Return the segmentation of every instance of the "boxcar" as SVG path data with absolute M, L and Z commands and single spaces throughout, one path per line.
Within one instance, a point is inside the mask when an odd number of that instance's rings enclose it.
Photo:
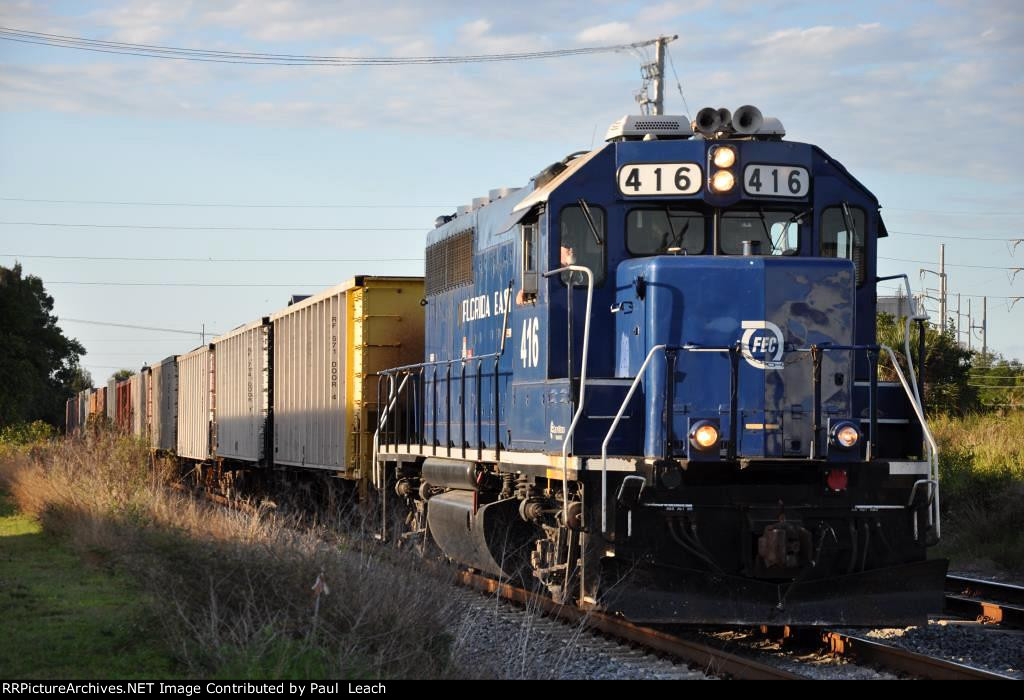
M 212 396 L 213 353 L 210 346 L 202 346 L 177 358 L 177 393 L 178 401 L 176 451 L 179 457 L 203 461 L 211 456 Z
M 294 304 L 270 316 L 272 339 L 272 392 L 273 460 L 275 464 L 336 471 L 342 477 L 357 479 L 369 469 L 372 459 L 372 435 L 376 425 L 377 371 L 385 367 L 421 361 L 423 350 L 422 278 L 361 276 Z
M 177 431 L 178 385 L 176 356 L 170 356 L 150 368 L 149 405 L 149 423 L 150 445 L 154 450 L 173 451 L 177 448 Z
M 115 424 L 116 420 L 116 390 L 117 380 L 112 376 L 107 382 L 105 393 L 106 399 L 105 412 L 106 416 L 111 424 Z
M 216 456 L 223 459 L 260 463 L 267 463 L 269 434 L 268 423 L 270 408 L 270 321 L 265 318 L 236 329 L 213 340 L 217 369 L 215 380 L 216 412 L 215 416 Z

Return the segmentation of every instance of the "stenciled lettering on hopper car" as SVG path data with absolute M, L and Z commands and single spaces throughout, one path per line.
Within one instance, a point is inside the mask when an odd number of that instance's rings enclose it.
M 331 364 L 331 388 L 332 392 L 331 397 L 332 401 L 336 401 L 338 398 L 337 386 L 338 388 L 338 363 L 337 359 L 338 341 L 337 329 L 338 319 L 336 315 L 331 316 L 331 327 L 332 331 L 331 340 L 331 353 L 332 357 Z

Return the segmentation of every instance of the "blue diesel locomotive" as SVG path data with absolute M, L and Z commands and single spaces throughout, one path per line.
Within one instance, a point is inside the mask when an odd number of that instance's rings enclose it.
M 920 361 L 902 347 L 909 368 L 902 370 L 892 349 L 876 345 L 876 243 L 887 235 L 877 199 L 837 161 L 815 145 L 786 141 L 781 123 L 746 105 L 735 112 L 706 108 L 693 120 L 665 115 L 624 117 L 610 126 L 604 146 L 553 163 L 521 189 L 494 190 L 453 215 L 439 217 L 426 242 L 425 361 L 382 372 L 372 480 L 380 495 L 383 528 L 402 528 L 401 538 L 437 547 L 449 558 L 492 575 L 541 583 L 558 600 L 623 614 L 636 621 L 787 625 L 890 625 L 919 623 L 942 606 L 946 561 L 926 558 L 939 536 L 937 453 L 921 408 Z M 880 363 L 888 367 L 893 382 L 878 381 Z

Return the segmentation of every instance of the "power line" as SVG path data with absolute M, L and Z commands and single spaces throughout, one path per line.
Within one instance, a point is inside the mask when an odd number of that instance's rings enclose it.
M 128 369 L 132 369 L 131 367 L 127 367 L 124 365 L 103 365 L 93 364 L 88 362 L 80 362 L 80 366 L 84 367 L 87 369 L 91 368 L 94 369 L 111 369 L 115 370 Z
M 113 262 L 149 262 L 224 263 L 342 263 L 397 262 L 424 262 L 424 257 L 406 258 L 328 258 L 310 259 L 288 258 L 212 258 L 166 257 L 92 256 L 7 254 L 0 253 L 0 257 L 9 257 L 27 259 L 45 259 Z
M 329 204 L 311 203 L 307 204 L 295 203 L 252 203 L 230 202 L 172 202 L 64 199 L 13 197 L 0 197 L 0 201 L 88 205 L 142 206 L 163 207 L 210 208 L 227 208 L 338 209 L 442 209 L 449 208 L 451 204 L 409 204 L 341 203 Z M 896 207 L 885 207 L 885 211 L 902 211 L 948 215 L 993 216 L 1012 216 L 1024 218 L 1024 212 L 1004 211 L 956 211 L 919 209 Z M 677 83 L 685 108 L 689 111 L 676 74 Z M 675 70 L 670 52 L 667 51 L 674 74 Z M 646 60 L 641 54 L 640 60 Z
M 960 296 L 967 297 L 997 299 L 1003 300 L 1024 299 L 1022 295 L 1003 296 L 988 294 L 982 294 L 959 292 L 954 290 L 950 290 L 947 295 L 951 297 L 959 294 Z M 905 293 L 905 288 L 901 287 L 885 287 L 879 286 L 878 289 L 884 291 L 897 292 L 901 292 Z
M 322 288 L 334 286 L 338 283 L 313 283 L 309 282 L 289 283 L 203 283 L 181 282 L 115 282 L 93 281 L 47 281 L 45 285 L 102 286 L 125 287 L 201 287 L 224 288 L 264 288 L 281 287 L 288 288 L 311 287 Z
M 665 50 L 667 55 L 677 84 L 677 88 L 683 103 L 686 115 L 689 117 L 691 113 L 686 100 L 677 71 L 674 65 L 674 61 L 667 45 L 666 45 Z
M 920 233 L 893 230 L 889 229 L 889 233 L 919 237 L 923 237 L 945 239 L 955 239 L 981 241 L 1006 242 L 1012 242 L 1024 240 L 1024 236 L 1018 237 L 1005 238 L 981 236 L 962 236 L 946 234 Z
M 90 325 L 105 326 L 151 331 L 164 332 L 188 335 L 202 335 L 204 331 L 189 331 L 178 329 L 163 328 L 121 323 L 105 322 L 62 317 L 57 320 L 64 322 L 70 322 Z M 217 334 L 217 331 L 206 330 L 205 334 Z
M 653 44 L 656 40 L 615 45 L 558 49 L 546 51 L 492 54 L 437 56 L 385 57 L 346 56 L 326 56 L 210 50 L 98 40 L 89 38 L 29 31 L 0 26 L 0 40 L 103 53 L 178 60 L 238 64 L 292 66 L 385 66 L 482 63 L 534 60 L 618 52 Z
M 1010 271 L 1024 269 L 1020 266 L 1015 267 L 991 266 L 966 264 L 948 263 L 947 261 L 946 266 L 952 266 L 969 268 L 986 269 Z M 896 258 L 882 256 L 878 256 L 878 259 L 883 260 L 905 262 L 927 264 L 934 264 L 935 260 L 923 260 Z
M 947 215 L 994 216 L 1013 216 L 1024 217 L 1024 212 L 1000 211 L 962 211 L 936 210 L 896 207 L 887 207 L 883 210 L 890 211 L 901 211 Z
M 270 204 L 224 203 L 173 202 L 97 200 L 78 200 L 8 197 L 0 197 L 0 201 L 88 205 L 144 206 L 157 207 L 208 208 L 305 209 L 445 209 L 451 205 L 416 204 Z
M 191 226 L 140 224 L 107 224 L 63 222 L 16 221 L 0 221 L 0 225 L 10 226 L 57 227 L 114 229 L 165 230 L 198 231 L 257 231 L 290 232 L 359 232 L 363 231 L 386 232 L 422 232 L 427 230 L 427 226 L 409 227 L 289 227 L 267 226 Z M 946 239 L 957 239 L 981 241 L 1006 242 L 1024 241 L 1024 237 L 959 236 L 950 234 L 922 233 L 890 229 L 890 233 L 912 236 Z M 155 206 L 176 206 L 170 203 L 149 203 Z M 208 205 L 212 206 L 234 206 L 232 205 Z
M 201 231 L 261 231 L 284 232 L 421 232 L 427 230 L 427 226 L 411 227 L 285 227 L 251 226 L 193 226 L 134 224 L 108 224 L 28 221 L 0 221 L 0 225 L 9 226 L 56 227 L 77 228 L 160 230 Z M 904 235 L 944 239 L 946 238 L 981 241 L 1008 242 L 1024 241 L 1024 237 L 1010 238 L 947 235 L 890 230 L 889 232 Z
M 106 224 L 39 222 L 0 221 L 0 225 L 13 226 L 58 227 L 114 229 L 165 230 L 198 231 L 272 231 L 281 232 L 285 231 L 298 232 L 360 232 L 364 231 L 389 232 L 405 231 L 414 232 L 423 232 L 428 227 L 270 227 L 248 226 L 183 226 L 161 225 Z

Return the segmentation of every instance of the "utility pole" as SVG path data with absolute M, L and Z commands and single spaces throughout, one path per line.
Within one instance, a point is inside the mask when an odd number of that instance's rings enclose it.
M 983 360 L 987 360 L 987 296 L 983 296 L 983 309 L 982 332 L 983 349 L 982 350 Z
M 962 337 L 961 322 L 962 318 L 961 309 L 961 294 L 957 293 L 956 322 L 956 336 L 958 345 L 962 343 Z
M 940 305 L 940 318 L 938 323 L 936 324 L 940 332 L 944 332 L 948 321 L 948 299 L 947 276 L 945 270 L 945 248 L 944 244 L 940 244 L 939 259 L 939 272 L 927 269 L 920 269 L 919 273 L 922 280 L 926 273 L 935 274 L 940 278 L 939 294 L 938 300 Z
M 973 331 L 974 329 L 972 311 L 972 299 L 968 297 L 968 312 L 967 314 L 968 328 L 967 332 L 968 336 L 968 349 L 969 351 L 973 349 Z
M 677 39 L 678 35 L 660 36 L 655 41 L 655 59 L 652 63 L 648 63 L 641 66 L 641 73 L 644 80 L 644 86 L 636 97 L 644 114 L 660 115 L 664 114 L 664 102 L 665 54 L 667 44 Z M 649 83 L 652 87 L 653 97 L 648 97 L 646 88 Z
M 202 338 L 201 345 L 205 345 L 205 323 L 203 323 L 202 326 L 202 335 L 201 333 Z
M 945 270 L 945 245 L 940 243 L 939 265 L 940 287 L 941 324 L 940 329 L 944 332 L 947 322 L 947 278 Z

